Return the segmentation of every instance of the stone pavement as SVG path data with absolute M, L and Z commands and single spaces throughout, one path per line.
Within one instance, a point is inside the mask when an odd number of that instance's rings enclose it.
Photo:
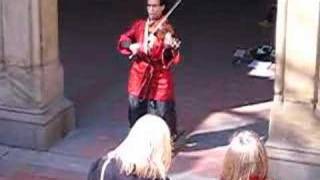
M 85 179 L 91 163 L 98 157 L 114 147 L 126 135 L 127 131 L 126 124 L 111 124 L 107 127 L 94 127 L 77 129 L 73 132 L 62 142 L 57 144 L 47 152 L 38 152 L 30 150 L 1 146 L 0 149 L 1 156 L 0 163 L 0 177 L 4 179 L 31 179 L 61 179 L 65 180 L 80 179 Z M 263 103 L 256 105 L 252 105 L 240 108 L 231 109 L 227 111 L 223 112 L 212 113 L 193 131 L 187 137 L 187 145 L 175 158 L 170 173 L 170 178 L 180 180 L 186 179 L 203 180 L 218 177 L 221 169 L 221 165 L 228 142 L 228 138 L 236 131 L 240 129 L 251 129 L 259 132 L 263 136 L 267 135 L 268 123 L 266 117 L 269 110 L 270 103 Z
M 78 180 L 85 179 L 91 163 L 97 158 L 115 147 L 125 136 L 127 132 L 127 128 L 126 124 L 110 124 L 104 127 L 96 126 L 85 128 L 79 128 L 67 136 L 64 140 L 53 147 L 47 152 L 39 152 L 11 147 L 0 146 L 0 180 Z M 248 129 L 256 131 L 263 137 L 267 138 L 268 124 L 268 116 L 271 102 L 265 102 L 226 110 L 219 112 L 214 112 L 209 115 L 193 130 L 188 134 L 185 148 L 182 149 L 174 159 L 169 175 L 172 180 L 199 180 L 218 179 L 220 173 L 225 152 L 229 139 L 234 132 L 243 129 Z M 270 160 L 270 167 L 273 171 L 272 177 L 277 180 L 277 175 L 285 173 L 288 178 L 283 180 L 317 180 L 320 176 L 319 167 L 315 166 L 309 171 L 305 171 L 305 167 L 310 165 L 299 165 L 294 163 L 274 160 Z M 279 166 L 285 164 L 288 168 L 281 171 L 277 170 Z
M 94 126 L 86 128 L 79 128 L 67 136 L 64 141 L 57 144 L 47 152 L 41 152 L 4 146 L 0 146 L 0 180 L 85 180 L 91 163 L 97 158 L 115 147 L 125 136 L 127 132 L 127 125 L 121 124 L 110 124 L 104 127 Z M 260 136 L 267 138 L 268 124 L 268 116 L 271 102 L 265 102 L 212 113 L 205 118 L 200 125 L 188 134 L 186 147 L 180 151 L 174 159 L 169 175 L 172 180 L 201 180 L 218 179 L 220 173 L 225 152 L 230 136 L 235 132 L 242 129 L 249 129 L 258 132 Z M 269 163 L 273 173 L 272 178 L 277 180 L 278 174 L 285 174 L 288 178 L 282 180 L 318 180 L 320 176 L 319 167 L 306 164 L 296 164 L 292 162 L 288 162 L 270 159 Z M 279 171 L 279 165 L 282 165 L 282 171 Z M 283 169 L 283 165 L 286 165 L 287 169 Z M 305 171 L 307 166 L 310 171 Z

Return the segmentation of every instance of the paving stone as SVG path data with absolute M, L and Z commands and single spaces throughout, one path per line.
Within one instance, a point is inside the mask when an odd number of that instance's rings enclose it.
M 115 148 L 128 133 L 128 127 L 121 125 L 117 124 L 117 125 L 110 124 L 109 126 L 105 127 L 98 127 L 82 128 L 77 130 L 63 141 L 59 143 L 48 151 L 55 153 L 74 156 L 81 156 L 94 159 L 103 155 L 110 150 Z
M 0 160 L 0 176 L 6 177 L 10 177 L 11 176 L 16 172 L 22 169 L 25 169 L 29 167 L 26 164 L 13 162 L 11 161 L 4 160 Z
M 273 179 L 277 179 L 277 177 L 286 177 L 286 180 L 319 180 L 320 178 L 320 166 L 309 164 L 298 164 L 293 162 L 271 159 L 273 160 L 269 160 L 269 164 L 272 174 L 270 174 L 272 180 Z
M 59 170 L 51 168 L 47 168 L 41 167 L 32 166 L 30 169 L 26 170 L 22 170 L 18 171 L 10 177 L 9 176 L 10 179 L 21 180 L 46 180 L 77 180 L 86 179 L 86 174 L 81 174 L 67 171 Z
M 3 161 L 19 164 L 26 164 L 32 166 L 41 166 L 49 168 L 50 167 L 56 169 L 60 169 L 68 171 L 75 172 L 86 173 L 94 159 L 89 159 L 84 157 L 70 156 L 63 155 L 47 152 L 39 152 L 22 149 L 13 149 L 5 158 L 4 156 Z

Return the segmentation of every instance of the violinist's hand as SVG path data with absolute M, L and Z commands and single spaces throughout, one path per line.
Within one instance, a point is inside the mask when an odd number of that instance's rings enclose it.
M 181 41 L 178 39 L 173 37 L 171 33 L 166 33 L 164 39 L 164 45 L 166 48 L 170 48 L 177 49 L 180 47 Z
M 133 56 L 137 54 L 141 46 L 140 43 L 134 43 L 130 45 L 129 48 L 132 53 L 131 56 Z

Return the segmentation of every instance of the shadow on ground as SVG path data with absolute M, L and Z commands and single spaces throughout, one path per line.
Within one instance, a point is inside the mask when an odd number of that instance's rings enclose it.
M 252 124 L 225 130 L 218 131 L 212 132 L 201 133 L 193 134 L 188 137 L 186 141 L 186 147 L 181 151 L 184 152 L 189 152 L 201 150 L 206 150 L 222 146 L 225 146 L 229 144 L 230 140 L 235 133 L 240 131 L 243 130 L 250 130 L 256 132 L 265 142 L 269 134 L 268 133 L 269 121 L 260 121 Z

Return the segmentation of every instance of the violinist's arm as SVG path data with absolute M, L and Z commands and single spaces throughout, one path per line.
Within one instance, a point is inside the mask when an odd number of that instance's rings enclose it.
M 136 38 L 135 36 L 137 28 L 141 22 L 137 21 L 139 22 L 135 22 L 125 33 L 121 34 L 119 39 L 118 42 L 117 48 L 120 53 L 124 55 L 130 55 L 134 53 L 133 51 L 136 49 L 133 45 L 133 47 L 130 46 L 136 42 Z
M 180 53 L 178 49 L 169 48 L 165 48 L 167 49 L 164 49 L 163 55 L 162 60 L 163 58 L 163 68 L 168 69 L 172 67 L 174 65 L 179 63 L 181 59 Z
M 170 68 L 172 65 L 177 64 L 179 63 L 181 58 L 180 55 L 179 50 L 181 42 L 178 38 L 172 37 L 174 36 L 170 33 L 168 33 L 165 35 L 164 42 L 164 48 L 165 46 L 163 53 L 163 60 L 164 68 Z

